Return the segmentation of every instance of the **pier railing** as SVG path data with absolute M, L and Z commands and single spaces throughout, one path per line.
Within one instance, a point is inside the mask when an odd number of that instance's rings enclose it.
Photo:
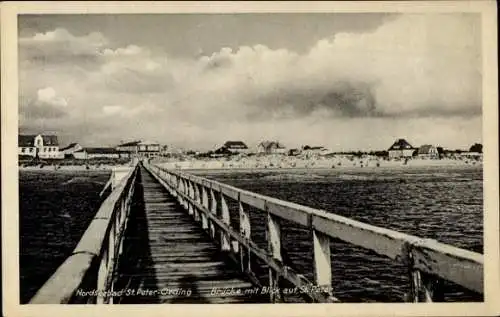
M 186 173 L 179 170 L 169 170 L 153 165 L 144 165 L 168 190 L 207 232 L 219 242 L 222 249 L 234 255 L 239 261 L 242 271 L 253 277 L 250 258 L 257 257 L 269 266 L 269 287 L 277 289 L 280 279 L 286 280 L 297 287 L 315 287 L 319 291 L 305 293 L 313 302 L 333 302 L 337 301 L 332 292 L 332 273 L 330 251 L 330 238 L 339 239 L 359 247 L 370 250 L 403 264 L 407 267 L 409 283 L 407 300 L 411 302 L 422 302 L 441 301 L 443 297 L 442 279 L 450 281 L 478 293 L 483 294 L 483 255 L 441 243 L 432 239 L 425 239 L 395 231 L 367 224 L 334 214 L 236 188 L 232 186 Z M 282 254 L 281 223 L 283 219 L 306 227 L 310 229 L 314 255 L 314 281 L 310 281 L 284 263 Z M 250 206 L 267 215 L 266 237 L 268 245 L 268 249 L 263 249 L 251 240 L 251 226 L 249 212 L 246 206 Z M 228 202 L 231 198 L 238 203 L 239 228 L 231 228 Z M 280 301 L 280 296 L 278 292 L 271 294 L 272 302 Z
M 123 169 L 119 171 L 118 175 L 112 175 L 112 179 L 120 179 L 119 182 L 114 182 L 114 189 L 102 204 L 76 247 L 72 253 L 41 288 L 31 300 L 29 304 L 44 304 L 48 303 L 55 304 L 80 303 L 113 303 L 112 291 L 115 278 L 114 273 L 119 257 L 123 250 L 123 235 L 125 231 L 135 188 L 138 171 L 138 164 L 136 163 L 125 174 Z

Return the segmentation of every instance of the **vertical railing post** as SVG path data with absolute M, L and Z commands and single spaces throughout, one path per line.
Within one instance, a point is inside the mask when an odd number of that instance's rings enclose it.
M 268 250 L 273 259 L 282 264 L 281 243 L 281 226 L 279 218 L 267 212 L 267 228 Z M 282 301 L 280 289 L 279 276 L 278 272 L 275 272 L 270 266 L 269 271 L 269 277 L 270 299 L 271 302 L 274 303 Z
M 105 247 L 104 249 L 99 262 L 99 266 L 97 274 L 97 291 L 96 304 L 103 304 L 105 300 L 105 299 L 104 295 L 107 271 L 107 255 L 108 251 Z
M 200 197 L 199 188 L 197 184 L 193 181 L 191 181 L 192 186 L 193 190 L 193 200 L 197 203 L 199 204 L 200 202 Z M 195 206 L 193 206 L 194 212 L 194 217 L 197 222 L 201 221 L 201 216 L 202 212 Z
M 183 194 L 187 196 L 188 194 L 189 187 L 188 186 L 187 179 L 186 181 L 183 177 Z M 184 198 L 183 199 L 184 208 L 189 211 L 188 200 Z
M 217 215 L 217 201 L 214 189 L 210 188 L 211 204 L 211 212 L 213 215 Z M 215 230 L 215 226 L 212 220 L 209 224 L 210 236 L 213 238 L 211 239 L 215 239 L 215 234 L 216 234 Z
M 201 196 L 200 198 L 202 206 L 207 210 L 209 210 L 209 203 L 208 198 L 207 189 L 204 185 L 200 185 L 201 189 Z M 202 228 L 205 230 L 207 230 L 209 225 L 208 224 L 208 219 L 206 214 L 203 212 L 201 213 L 202 221 Z
M 230 225 L 230 216 L 228 206 L 224 195 L 221 190 L 220 194 L 221 198 L 221 212 L 222 220 L 225 224 Z M 221 238 L 221 250 L 224 251 L 230 251 L 231 249 L 230 240 L 229 235 L 224 231 L 226 230 L 221 230 L 220 234 Z
M 420 277 L 422 293 L 422 302 L 444 302 L 443 281 L 439 277 L 431 275 L 421 271 L 420 271 Z
M 184 191 L 184 184 L 182 178 L 181 179 L 178 175 L 177 179 L 179 195 L 179 201 L 182 207 L 184 208 L 184 199 L 182 195 Z
M 113 279 L 108 277 L 114 275 L 114 269 L 116 257 L 115 254 L 115 246 L 117 233 L 119 229 L 116 225 L 115 221 L 111 221 L 111 227 L 108 240 L 108 258 L 106 272 L 106 280 L 111 282 L 109 285 L 104 286 L 110 288 L 105 290 L 113 291 Z M 108 304 L 113 304 L 113 296 L 109 296 L 107 299 Z M 124 202 L 122 199 L 122 203 Z M 115 213 L 115 217 L 117 216 Z
M 314 264 L 315 284 L 321 287 L 322 289 L 327 290 L 331 297 L 332 274 L 331 261 L 330 241 L 330 237 L 314 229 L 312 231 L 313 244 Z
M 240 195 L 238 195 L 239 211 L 239 228 L 241 236 L 249 241 L 251 238 L 251 226 L 249 214 L 247 210 L 243 207 L 243 203 L 241 201 Z M 252 272 L 251 265 L 251 253 L 249 248 L 245 251 L 241 245 L 239 249 L 240 255 L 240 261 L 241 269 L 244 273 L 244 271 L 248 270 L 248 272 Z
M 188 198 L 193 198 L 193 190 L 191 181 L 187 180 L 186 179 L 187 185 L 187 194 Z M 191 215 L 195 218 L 195 212 L 193 208 L 193 206 L 190 200 L 187 200 L 188 212 Z
M 444 297 L 442 281 L 439 277 L 420 271 L 414 267 L 414 262 L 413 247 L 411 243 L 406 243 L 403 247 L 404 261 L 407 267 L 410 284 L 410 288 L 405 300 L 408 302 L 439 302 L 444 301 Z

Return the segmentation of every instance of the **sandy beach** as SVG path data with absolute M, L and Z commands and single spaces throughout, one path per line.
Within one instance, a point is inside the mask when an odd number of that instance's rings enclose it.
M 353 157 L 340 155 L 333 157 L 315 157 L 311 158 L 297 157 L 293 157 L 281 155 L 269 155 L 265 156 L 238 156 L 226 158 L 213 158 L 207 159 L 185 158 L 183 160 L 162 158 L 153 159 L 150 163 L 169 169 L 203 170 L 234 169 L 306 169 L 348 169 L 371 168 L 400 168 L 423 167 L 482 167 L 482 160 L 478 160 L 464 157 L 457 158 L 429 159 L 415 158 L 406 160 L 404 159 L 389 159 L 372 156 L 358 157 Z M 98 165 L 89 165 L 88 168 L 84 165 L 47 165 L 19 166 L 19 171 L 84 171 L 95 170 L 104 171 L 118 168 L 129 167 L 129 164 L 121 164 L 117 165 L 105 164 Z
M 193 159 L 182 161 L 177 160 L 167 161 L 159 159 L 150 162 L 159 166 L 170 169 L 276 169 L 332 169 L 374 168 L 409 167 L 442 167 L 459 166 L 464 167 L 468 166 L 473 167 L 478 167 L 482 166 L 482 161 L 473 159 L 461 158 L 429 159 L 416 158 L 407 160 L 401 159 L 385 159 L 377 157 L 369 156 L 359 158 L 355 157 L 341 156 L 331 157 L 303 158 L 275 155 L 277 156 L 245 157 L 233 157 L 229 159 L 224 158 L 210 159 Z

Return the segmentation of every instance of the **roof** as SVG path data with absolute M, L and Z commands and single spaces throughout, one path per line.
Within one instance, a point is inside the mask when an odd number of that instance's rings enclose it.
M 34 145 L 34 139 L 35 139 L 37 135 L 19 135 L 18 138 L 18 146 L 25 147 L 33 147 Z M 44 146 L 57 146 L 58 144 L 58 139 L 56 135 L 42 135 Z
M 140 141 L 134 141 L 130 142 L 124 143 L 118 145 L 118 147 L 129 146 L 135 146 L 139 144 L 140 143 L 142 142 Z
M 219 148 L 212 152 L 215 154 L 229 154 L 233 153 L 229 151 L 227 147 L 223 146 Z
M 77 145 L 79 144 L 77 143 L 72 143 L 67 146 L 59 150 L 62 151 L 78 146 Z
M 159 143 L 154 141 L 142 141 L 137 144 L 144 145 L 159 145 Z
M 433 147 L 433 145 L 422 145 L 418 150 L 418 154 L 430 154 L 430 152 Z
M 19 135 L 18 138 L 18 146 L 21 147 L 33 147 L 34 145 L 34 138 L 37 136 L 33 135 Z
M 84 151 L 90 154 L 119 154 L 120 152 L 113 148 L 104 148 L 90 147 L 86 147 L 88 148 L 84 148 L 76 152 L 84 152 Z
M 229 149 L 248 149 L 248 148 L 245 143 L 244 143 L 241 141 L 228 141 L 224 144 L 224 148 L 225 147 Z
M 325 148 L 322 146 L 313 146 L 305 145 L 301 147 L 303 148 L 301 149 L 306 150 L 321 150 Z
M 405 140 L 405 139 L 399 139 L 388 149 L 389 151 L 394 150 L 412 149 L 414 148 Z

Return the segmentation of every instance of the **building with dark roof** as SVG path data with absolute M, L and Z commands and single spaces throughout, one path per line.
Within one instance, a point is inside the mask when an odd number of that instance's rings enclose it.
M 59 151 L 59 147 L 58 138 L 56 135 L 37 135 L 18 135 L 18 155 L 37 157 L 42 158 L 58 158 L 56 159 L 64 158 L 64 154 Z
M 130 157 L 131 156 L 142 157 L 150 158 L 159 156 L 162 151 L 162 148 L 158 142 L 150 141 L 133 141 L 131 142 L 123 143 L 115 147 L 117 151 L 128 153 Z
M 419 147 L 417 151 L 417 156 L 421 158 L 428 158 L 435 159 L 439 158 L 439 153 L 436 146 L 431 145 L 423 145 Z
M 412 157 L 414 153 L 416 150 L 411 144 L 404 139 L 399 139 L 394 142 L 394 143 L 388 150 L 389 157 L 392 158 Z
M 248 151 L 248 147 L 244 142 L 240 141 L 226 141 L 223 146 L 226 149 L 232 153 L 245 153 Z
M 116 146 L 116 148 L 118 151 L 131 153 L 136 153 L 138 150 L 138 144 L 142 141 L 133 141 L 131 142 L 121 143 L 120 145 Z

